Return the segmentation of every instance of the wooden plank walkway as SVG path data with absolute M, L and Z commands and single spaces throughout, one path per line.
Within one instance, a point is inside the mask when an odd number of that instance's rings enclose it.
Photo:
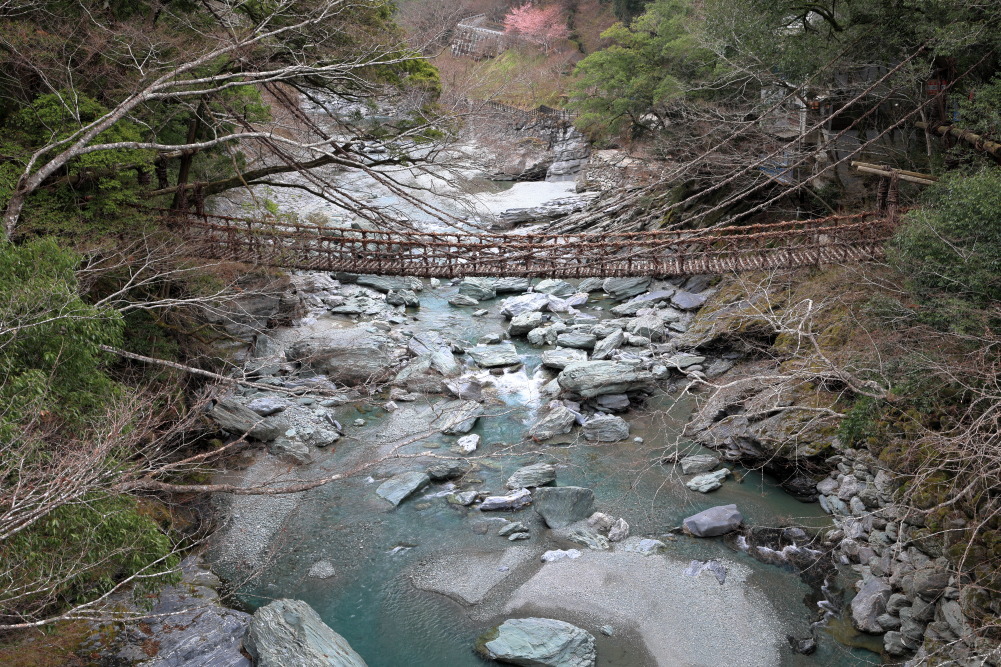
M 187 239 L 192 256 L 293 269 L 425 277 L 506 276 L 563 278 L 698 275 L 865 262 L 883 258 L 884 244 L 894 230 L 893 220 L 874 213 L 859 214 L 701 231 L 664 231 L 612 234 L 472 234 L 405 231 L 380 232 L 259 219 L 195 214 L 169 220 Z

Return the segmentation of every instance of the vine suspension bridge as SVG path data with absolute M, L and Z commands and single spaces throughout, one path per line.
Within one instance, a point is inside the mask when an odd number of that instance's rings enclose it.
M 188 243 L 191 256 L 291 269 L 446 278 L 471 276 L 564 278 L 699 275 L 802 267 L 814 265 L 859 263 L 883 258 L 884 244 L 894 230 L 897 215 L 871 212 L 806 220 L 700 230 L 586 234 L 517 234 L 404 231 L 379 231 L 323 226 L 307 223 L 172 212 L 168 220 L 178 226 Z

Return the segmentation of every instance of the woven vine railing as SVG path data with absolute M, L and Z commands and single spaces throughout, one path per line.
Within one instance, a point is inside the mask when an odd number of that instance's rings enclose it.
M 470 276 L 512 276 L 560 278 L 699 275 L 872 261 L 884 257 L 883 245 L 894 229 L 894 221 L 875 212 L 813 219 L 698 231 L 662 231 L 587 235 L 460 233 L 401 231 L 381 232 L 292 222 L 210 215 L 172 216 L 169 221 L 187 239 L 189 253 L 197 257 L 295 269 L 446 278 Z

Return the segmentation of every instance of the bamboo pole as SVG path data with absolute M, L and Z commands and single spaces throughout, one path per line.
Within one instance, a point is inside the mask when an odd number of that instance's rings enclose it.
M 896 174 L 900 180 L 906 181 L 922 185 L 929 185 L 936 182 L 938 178 L 934 176 L 919 173 L 887 168 L 872 164 L 854 161 L 850 164 L 859 171 L 864 173 L 882 176 L 882 177 L 889 178 Z
M 996 142 L 974 133 L 957 127 L 953 125 L 940 125 L 931 129 L 928 123 L 920 121 L 915 123 L 915 126 L 926 131 L 933 131 L 943 136 L 950 135 L 968 142 L 976 148 L 984 151 L 1001 160 L 1001 143 Z

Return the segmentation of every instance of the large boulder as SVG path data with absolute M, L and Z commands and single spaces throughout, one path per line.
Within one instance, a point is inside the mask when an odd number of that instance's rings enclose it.
M 881 633 L 885 630 L 876 619 L 886 612 L 886 605 L 891 593 L 891 587 L 883 579 L 876 577 L 871 577 L 861 588 L 851 603 L 852 618 L 855 625 L 860 631 L 877 634 Z
M 619 417 L 611 415 L 598 415 L 585 422 L 582 428 L 585 438 L 590 441 L 605 442 L 616 442 L 628 438 L 629 432 L 629 424 L 623 419 Z
M 630 300 L 611 309 L 611 313 L 621 316 L 635 316 L 639 310 L 651 307 L 670 299 L 675 290 L 673 289 L 658 290 L 639 295 Z
M 209 416 L 218 424 L 221 429 L 235 435 L 242 435 L 247 432 L 250 437 L 266 442 L 273 440 L 279 436 L 284 431 L 284 427 L 264 418 L 259 414 L 231 398 L 225 398 L 218 401 L 209 412 Z
M 686 518 L 682 521 L 684 528 L 695 537 L 710 537 L 722 535 L 736 530 L 743 521 L 743 516 L 737 509 L 735 504 L 714 507 Z
M 683 474 L 687 475 L 692 474 L 700 474 L 707 473 L 714 470 L 720 463 L 720 459 L 710 454 L 695 454 L 684 457 L 680 462 Z
M 544 279 L 534 286 L 534 292 L 547 294 L 559 297 L 566 297 L 575 293 L 575 288 L 569 283 L 563 280 L 549 279 Z
M 384 276 L 372 275 L 359 275 L 355 281 L 359 285 L 371 288 L 384 293 L 388 293 L 392 291 L 400 291 L 404 290 L 419 291 L 423 291 L 423 284 L 420 279 L 412 277 Z
M 592 359 L 597 360 L 603 360 L 608 359 L 612 352 L 621 347 L 625 341 L 625 334 L 621 329 L 617 329 L 607 336 L 596 342 L 593 349 Z
M 577 419 L 576 413 L 561 405 L 557 405 L 536 421 L 529 429 L 528 436 L 536 440 L 547 440 L 556 436 L 569 433 Z
M 586 398 L 590 398 L 605 394 L 616 394 L 650 387 L 655 379 L 651 372 L 642 370 L 628 363 L 613 361 L 586 361 L 568 365 L 556 378 L 562 388 Z
M 531 279 L 523 277 L 505 277 L 496 279 L 493 286 L 497 294 L 506 293 L 518 293 L 527 291 L 531 285 Z
M 323 622 L 315 611 L 306 603 L 300 600 L 278 599 L 257 610 L 254 614 L 244 643 L 245 647 L 254 660 L 255 667 L 366 667 L 366 663 L 350 646 L 346 640 Z
M 569 623 L 553 619 L 539 618 L 521 618 L 508 620 L 484 635 L 480 641 L 481 650 L 488 657 L 502 662 L 533 667 L 594 667 L 596 659 L 594 637 L 589 633 Z
M 496 298 L 496 291 L 493 280 L 489 278 L 473 277 L 467 277 L 462 280 L 459 286 L 458 290 L 460 294 L 468 296 L 480 301 Z
M 651 278 L 647 277 L 632 277 L 630 278 L 609 278 L 604 281 L 602 285 L 603 291 L 612 298 L 618 300 L 624 300 L 639 295 L 647 290 L 651 282 Z
M 556 469 L 555 465 L 546 463 L 538 463 L 532 465 L 526 466 L 519 469 L 512 474 L 505 484 L 507 488 L 513 490 L 530 487 L 539 487 L 556 480 Z
M 292 344 L 285 353 L 289 361 L 295 361 L 315 371 L 326 375 L 333 381 L 352 386 L 384 378 L 394 362 L 389 339 L 381 334 L 374 334 L 361 327 L 344 329 L 332 329 L 319 336 L 307 337 Z
M 514 345 L 509 343 L 502 344 L 479 346 L 469 348 L 467 352 L 473 359 L 477 365 L 483 368 L 491 368 L 515 365 L 521 363 L 521 359 Z
M 705 295 L 692 293 L 683 290 L 679 290 L 671 297 L 671 301 L 674 306 L 682 310 L 694 310 L 702 307 L 709 298 Z
M 594 334 L 578 331 L 569 331 L 557 335 L 556 342 L 559 345 L 566 348 L 585 349 L 593 349 L 597 341 Z
M 539 293 L 529 293 L 504 299 L 501 303 L 501 314 L 509 318 L 526 313 L 540 311 L 547 307 L 550 299 L 548 295 Z
M 590 517 L 594 512 L 594 492 L 588 488 L 569 486 L 564 487 L 540 487 L 535 490 L 533 497 L 533 502 L 536 512 L 542 517 L 549 528 L 562 528 Z
M 431 482 L 428 474 L 421 472 L 413 471 L 399 474 L 383 482 L 376 491 L 377 495 L 390 502 L 393 506 L 397 506 L 405 499 Z
M 531 330 L 539 327 L 543 324 L 544 318 L 543 313 L 536 311 L 531 311 L 514 316 L 511 320 L 508 330 L 508 334 L 513 337 L 525 335 Z
M 571 348 L 558 348 L 544 351 L 541 356 L 541 362 L 543 366 L 559 370 L 563 370 L 568 365 L 574 363 L 587 360 L 587 354 L 584 350 Z
M 447 435 L 463 435 L 472 429 L 476 421 L 483 413 L 483 407 L 475 401 L 463 400 L 454 400 L 434 407 L 439 416 L 431 423 L 432 427 Z

